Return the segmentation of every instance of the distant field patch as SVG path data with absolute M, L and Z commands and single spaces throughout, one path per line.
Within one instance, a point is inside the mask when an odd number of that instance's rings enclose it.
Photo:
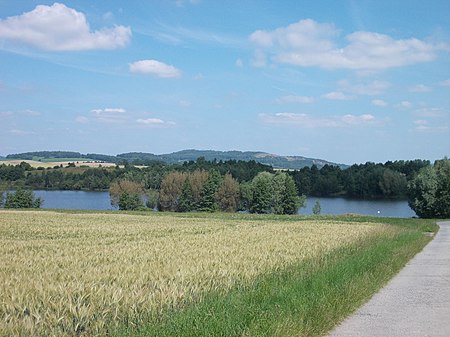
M 50 162 L 54 163 L 61 162 L 75 162 L 79 161 L 80 162 L 84 162 L 93 161 L 93 160 L 85 158 L 66 158 L 46 157 L 40 157 L 34 156 L 32 160 L 34 161 L 43 162 Z

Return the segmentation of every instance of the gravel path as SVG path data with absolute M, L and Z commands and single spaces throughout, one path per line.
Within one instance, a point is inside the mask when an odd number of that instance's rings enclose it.
M 375 336 L 386 337 L 450 337 L 450 222 L 439 222 L 440 229 L 435 238 L 418 254 L 378 293 L 367 303 L 330 333 L 329 337 Z

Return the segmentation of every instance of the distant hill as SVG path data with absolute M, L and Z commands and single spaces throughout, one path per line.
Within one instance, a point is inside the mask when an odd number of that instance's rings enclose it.
M 119 154 L 115 156 L 99 154 L 82 154 L 78 152 L 58 151 L 49 151 L 31 152 L 7 155 L 6 159 L 27 159 L 32 160 L 36 158 L 78 158 L 84 158 L 87 160 L 95 160 L 107 162 L 117 163 L 125 161 L 132 163 L 142 163 L 150 161 L 160 161 L 172 164 L 194 161 L 201 157 L 208 161 L 218 160 L 217 161 L 237 160 L 248 161 L 253 160 L 260 163 L 272 166 L 276 169 L 300 169 L 304 167 L 315 165 L 320 168 L 327 164 L 344 168 L 348 167 L 347 165 L 335 163 L 320 159 L 309 158 L 301 156 L 282 156 L 263 152 L 245 151 L 229 151 L 197 150 L 191 149 L 165 154 L 157 155 L 150 153 L 134 152 Z

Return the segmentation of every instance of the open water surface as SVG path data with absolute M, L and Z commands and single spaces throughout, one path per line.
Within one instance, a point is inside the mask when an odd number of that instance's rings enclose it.
M 409 207 L 407 201 L 401 200 L 361 200 L 341 198 L 316 198 L 312 197 L 307 199 L 306 208 L 299 208 L 299 213 L 307 215 L 313 214 L 312 210 L 317 199 L 321 206 L 321 214 L 325 214 L 334 215 L 352 213 L 376 216 L 399 217 L 412 217 L 416 215 L 414 211 Z M 53 191 L 39 190 L 34 192 L 37 197 L 41 197 L 44 201 L 42 208 L 78 209 L 83 210 L 110 210 L 117 209 L 111 206 L 109 192 L 71 191 Z

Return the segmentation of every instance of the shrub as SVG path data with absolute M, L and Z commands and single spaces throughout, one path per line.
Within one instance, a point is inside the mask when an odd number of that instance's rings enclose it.
M 14 192 L 8 192 L 6 195 L 4 208 L 40 208 L 43 202 L 42 198 L 36 198 L 31 190 L 18 189 Z

